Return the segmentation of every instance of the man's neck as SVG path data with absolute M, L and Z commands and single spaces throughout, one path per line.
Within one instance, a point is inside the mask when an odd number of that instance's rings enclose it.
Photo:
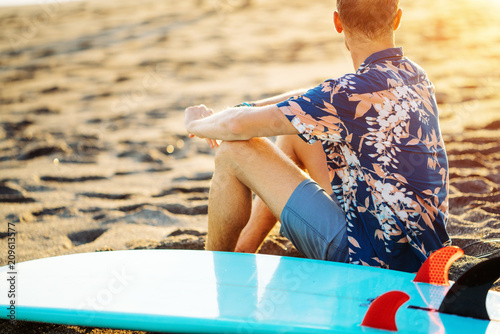
M 359 40 L 353 39 L 349 40 L 348 45 L 351 55 L 353 61 L 354 69 L 357 70 L 360 66 L 368 57 L 377 52 L 385 50 L 391 48 L 395 47 L 394 37 L 390 37 L 375 41 Z

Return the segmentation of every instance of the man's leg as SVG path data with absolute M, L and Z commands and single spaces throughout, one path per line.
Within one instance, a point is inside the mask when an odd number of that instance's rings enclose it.
M 299 167 L 307 172 L 311 178 L 317 183 L 329 194 L 333 192 L 332 190 L 326 156 L 321 143 L 319 141 L 311 145 L 302 140 L 299 136 L 295 135 L 289 136 L 282 136 L 283 144 L 278 145 L 283 147 L 284 152 L 293 159 Z
M 332 191 L 326 161 L 326 157 L 320 142 L 310 145 L 306 143 L 299 137 L 295 135 L 289 136 L 279 136 L 276 142 L 276 146 L 280 149 L 300 168 L 307 171 L 310 177 L 329 193 Z M 253 206 L 250 218 L 247 224 L 242 231 L 235 249 L 238 252 L 242 252 L 253 253 L 257 251 L 261 244 L 279 219 L 279 216 L 275 217 L 260 198 L 256 196 Z
M 209 222 L 208 231 L 207 250 L 234 251 L 241 232 L 248 222 L 251 211 L 251 202 L 252 191 L 263 200 L 274 217 L 280 217 L 281 213 L 289 198 L 297 186 L 307 177 L 290 158 L 267 139 L 255 138 L 247 141 L 223 142 L 216 153 L 215 162 L 215 170 L 210 191 L 208 215 Z
M 251 253 L 255 253 L 270 232 L 274 227 L 279 219 L 275 217 L 263 201 L 257 196 L 256 196 L 253 203 L 250 219 L 240 234 L 237 244 L 235 248 L 235 252 Z

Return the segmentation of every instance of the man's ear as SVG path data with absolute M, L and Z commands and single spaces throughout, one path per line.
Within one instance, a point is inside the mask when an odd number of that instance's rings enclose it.
M 395 18 L 394 25 L 394 31 L 395 31 L 400 27 L 402 16 L 403 13 L 401 8 L 399 8 Z
M 340 19 L 339 13 L 336 11 L 334 11 L 333 20 L 334 26 L 336 30 L 338 33 L 342 33 L 343 31 L 343 27 L 341 22 Z

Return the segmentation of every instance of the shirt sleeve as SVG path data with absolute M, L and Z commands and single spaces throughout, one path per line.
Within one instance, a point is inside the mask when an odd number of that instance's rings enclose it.
M 301 138 L 310 144 L 312 144 L 318 140 L 336 142 L 342 142 L 346 135 L 345 127 L 338 113 L 342 98 L 335 81 L 329 80 L 308 91 L 304 95 L 291 98 L 278 104 L 278 107 L 300 133 Z

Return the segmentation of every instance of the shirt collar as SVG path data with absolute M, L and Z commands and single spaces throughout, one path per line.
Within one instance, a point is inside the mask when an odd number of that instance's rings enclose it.
M 357 72 L 361 72 L 367 67 L 373 63 L 389 58 L 400 58 L 404 57 L 403 50 L 400 46 L 396 48 L 391 48 L 380 51 L 373 54 L 368 57 L 360 66 Z

